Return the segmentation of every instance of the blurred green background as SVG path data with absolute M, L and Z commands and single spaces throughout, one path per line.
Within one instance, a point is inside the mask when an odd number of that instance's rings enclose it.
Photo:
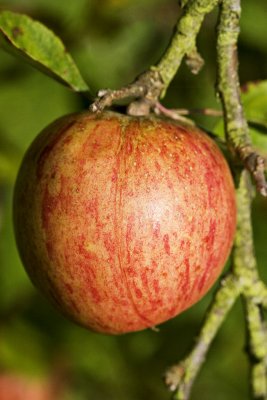
M 67 321 L 44 300 L 31 284 L 20 263 L 13 237 L 11 211 L 13 186 L 18 166 L 25 150 L 39 131 L 54 119 L 64 114 L 88 107 L 87 101 L 0 49 L 0 400 L 9 400 L 4 395 L 4 385 L 19 389 L 25 394 L 15 399 L 36 400 L 159 400 L 169 399 L 170 395 L 163 385 L 162 376 L 165 369 L 184 355 L 194 340 L 204 313 L 212 296 L 212 291 L 198 304 L 178 317 L 162 325 L 158 333 L 149 330 L 117 337 L 112 337 L 91 333 Z M 79 66 L 83 76 L 94 92 L 101 88 L 117 88 L 130 82 L 145 69 L 156 62 L 168 44 L 175 22 L 180 11 L 177 0 L 71 0 L 67 2 L 51 0 L 0 0 L 0 8 L 25 13 L 42 22 L 52 29 L 61 37 Z M 244 400 L 249 399 L 248 365 L 244 350 L 245 342 L 244 321 L 241 302 L 238 302 L 218 335 L 208 355 L 207 361 L 196 382 L 192 396 L 192 400 Z M 167 107 L 188 108 L 220 107 L 214 89 L 216 76 L 215 31 L 217 12 L 207 17 L 198 40 L 200 51 L 207 63 L 198 76 L 193 76 L 183 64 L 163 102 Z M 266 21 L 267 15 L 267 5 L 265 0 L 243 0 L 242 29 L 239 49 L 241 82 L 266 79 L 267 71 Z M 253 218 L 257 256 L 262 276 L 267 279 L 266 265 L 267 255 L 266 239 L 267 235 L 266 213 L 267 203 L 257 198 L 254 205 Z M 211 130 L 216 122 L 214 118 L 198 117 L 197 122 Z M 35 392 L 31 394 L 26 382 L 30 379 L 35 383 Z

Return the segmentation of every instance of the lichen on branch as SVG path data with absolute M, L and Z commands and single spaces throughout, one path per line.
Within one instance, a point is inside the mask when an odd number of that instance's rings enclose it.
M 220 285 L 215 295 L 210 308 L 207 313 L 196 341 L 192 349 L 184 359 L 177 364 L 168 369 L 165 376 L 165 383 L 170 389 L 175 392 L 174 398 L 178 400 L 185 400 L 189 399 L 193 383 L 201 367 L 205 360 L 207 352 L 215 336 L 222 324 L 225 318 L 235 302 L 235 301 L 240 293 L 241 287 L 234 274 L 230 273 L 220 281 Z
M 102 90 L 98 93 L 98 97 L 91 106 L 91 109 L 94 113 L 100 111 L 107 107 L 112 105 L 114 101 L 132 97 L 140 99 L 138 102 L 134 101 L 134 106 L 129 106 L 128 113 L 132 115 L 147 115 L 153 109 L 159 98 L 164 96 L 169 85 L 177 72 L 184 57 L 187 56 L 187 64 L 193 73 L 197 73 L 203 65 L 203 61 L 197 50 L 196 43 L 196 38 L 204 18 L 216 5 L 219 0 L 188 0 L 184 6 L 182 14 L 177 23 L 175 31 L 170 44 L 158 63 L 142 74 L 131 84 L 118 90 Z
M 183 58 L 186 55 L 195 59 L 200 59 L 196 49 L 196 38 L 204 18 L 209 12 L 211 12 L 219 0 L 189 0 L 184 7 L 182 15 L 178 21 L 175 32 L 170 45 L 158 64 L 152 68 L 158 71 L 164 84 L 164 90 L 161 95 L 163 95 L 176 74 Z
M 231 151 L 236 157 L 252 174 L 256 183 L 257 188 L 262 195 L 267 196 L 267 185 L 265 180 L 264 171 L 265 167 L 263 158 L 253 149 L 249 132 L 248 124 L 245 118 L 240 96 L 240 88 L 238 71 L 237 43 L 239 32 L 239 23 L 241 11 L 240 0 L 224 0 L 220 2 L 219 21 L 217 31 L 217 44 L 218 90 L 222 103 L 224 114 L 226 141 Z

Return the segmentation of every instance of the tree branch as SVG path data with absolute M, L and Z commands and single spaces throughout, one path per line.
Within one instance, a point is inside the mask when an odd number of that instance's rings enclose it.
M 138 77 L 134 82 L 127 86 L 118 90 L 102 90 L 98 93 L 98 97 L 90 107 L 93 112 L 102 111 L 104 108 L 112 105 L 114 101 L 132 97 L 141 99 L 128 108 L 128 114 L 133 115 L 147 115 L 161 96 L 163 97 L 169 85 L 177 72 L 182 60 L 184 56 L 187 56 L 187 62 L 193 73 L 197 73 L 204 62 L 196 50 L 196 37 L 199 31 L 205 15 L 212 11 L 218 2 L 218 0 L 189 0 L 186 3 L 181 16 L 178 22 L 170 44 L 157 65 L 153 66 L 147 71 Z
M 254 399 L 267 399 L 267 341 L 266 330 L 261 309 L 266 301 L 266 287 L 260 279 L 257 268 L 256 259 L 254 253 L 252 224 L 251 223 L 251 203 L 252 201 L 250 177 L 247 170 L 243 170 L 241 174 L 239 188 L 237 192 L 238 212 L 237 229 L 234 250 L 234 260 L 233 271 L 242 283 L 242 295 L 244 302 L 248 335 L 248 352 L 251 368 L 251 384 L 252 394 Z
M 267 370 L 266 366 L 267 358 L 267 344 L 266 327 L 263 318 L 261 308 L 258 304 L 255 304 L 253 297 L 246 295 L 244 299 L 247 325 L 248 329 L 248 347 L 247 352 L 250 360 L 251 370 L 251 389 L 253 398 L 258 400 L 261 399 L 267 399 L 267 387 L 266 374 Z
M 240 97 L 240 87 L 238 74 L 237 47 L 237 41 L 239 33 L 239 22 L 241 10 L 240 4 L 240 0 L 223 0 L 220 4 L 220 12 L 218 28 L 217 51 L 218 58 L 217 62 L 218 66 L 218 89 L 224 111 L 226 139 L 230 149 L 252 174 L 256 183 L 257 188 L 262 195 L 267 196 L 267 186 L 264 174 L 264 159 L 254 151 L 250 138 L 248 125 L 244 116 L 243 110 Z
M 185 55 L 189 55 L 196 54 L 196 37 L 199 31 L 205 15 L 211 12 L 218 2 L 218 0 L 189 0 L 185 4 L 181 18 L 178 21 L 175 33 L 173 37 L 170 45 L 158 64 L 157 66 L 152 68 L 158 71 L 164 83 L 164 90 L 162 94 L 163 95 L 177 72 L 182 60 Z
M 134 82 L 129 85 L 118 90 L 103 89 L 98 92 L 98 96 L 95 100 L 90 107 L 92 112 L 99 112 L 108 107 L 112 105 L 115 101 L 127 98 L 140 98 L 139 105 L 139 109 L 135 101 L 134 104 L 128 113 L 131 115 L 147 115 L 150 111 L 150 107 L 158 98 L 164 86 L 161 78 L 159 73 L 155 70 L 150 70 L 152 71 L 147 71 L 138 77 Z
M 207 313 L 201 329 L 195 344 L 193 348 L 186 358 L 177 364 L 171 367 L 167 372 L 165 376 L 165 381 L 170 390 L 176 391 L 174 398 L 178 400 L 185 400 L 189 399 L 191 389 L 195 379 L 202 365 L 205 360 L 206 354 L 213 340 L 226 316 L 232 307 L 236 299 L 240 293 L 241 288 L 238 281 L 232 273 L 229 273 L 225 278 L 221 280 L 219 288 L 216 293 L 210 309 Z

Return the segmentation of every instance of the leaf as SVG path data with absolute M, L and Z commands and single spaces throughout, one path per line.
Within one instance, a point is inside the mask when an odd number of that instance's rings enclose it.
M 249 123 L 250 131 L 251 136 L 253 144 L 260 153 L 267 159 L 267 81 L 262 81 L 260 82 L 250 82 L 245 85 L 242 89 L 242 100 L 246 117 Z
M 258 82 L 250 82 L 243 86 L 242 89 L 241 97 L 244 109 L 245 115 L 248 121 L 252 142 L 254 146 L 257 150 L 263 157 L 267 158 L 267 81 L 262 81 Z M 224 134 L 223 129 L 223 119 L 221 119 L 215 127 L 214 131 L 218 136 L 223 137 Z
M 250 82 L 242 87 L 242 99 L 247 119 L 259 124 L 267 125 L 267 81 L 261 81 L 259 82 Z
M 25 59 L 43 72 L 51 76 L 76 92 L 89 92 L 89 88 L 83 79 L 77 67 L 69 53 L 66 50 L 61 40 L 49 29 L 39 22 L 32 19 L 26 15 L 14 13 L 9 11 L 2 11 L 0 14 L 0 42 L 5 49 L 20 56 Z

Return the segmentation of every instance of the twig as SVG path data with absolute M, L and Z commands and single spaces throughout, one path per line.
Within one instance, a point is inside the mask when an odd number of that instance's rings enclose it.
M 91 111 L 96 112 L 102 111 L 104 108 L 112 105 L 114 101 L 133 97 L 141 100 L 133 103 L 135 104 L 129 107 L 128 112 L 131 115 L 147 115 L 157 102 L 159 97 L 163 97 L 169 85 L 176 73 L 184 56 L 188 55 L 189 64 L 195 74 L 201 67 L 202 61 L 196 49 L 196 37 L 199 31 L 204 18 L 216 5 L 219 0 L 191 0 L 187 1 L 180 19 L 178 21 L 176 29 L 170 44 L 159 62 L 156 66 L 152 66 L 150 70 L 139 76 L 136 81 L 125 87 L 118 90 L 102 90 L 98 93 L 98 97 L 90 107 Z
M 205 360 L 206 354 L 215 336 L 229 311 L 232 307 L 236 299 L 240 293 L 241 288 L 238 281 L 232 273 L 229 273 L 225 278 L 221 280 L 219 288 L 216 293 L 210 309 L 207 313 L 195 345 L 189 354 L 185 359 L 178 364 L 171 367 L 167 372 L 165 377 L 165 381 L 167 385 L 172 391 L 176 390 L 174 398 L 178 400 L 185 400 L 189 399 L 191 389 L 195 379 L 202 365 Z
M 177 72 L 182 60 L 185 55 L 189 55 L 196 54 L 196 37 L 199 31 L 205 15 L 211 12 L 218 2 L 218 0 L 188 0 L 184 6 L 182 15 L 177 24 L 176 31 L 173 37 L 170 45 L 158 64 L 154 68 L 159 72 L 164 84 L 164 90 L 162 96 Z
M 258 274 L 253 245 L 253 235 L 251 221 L 251 187 L 248 175 L 244 170 L 240 176 L 240 185 L 237 193 L 238 209 L 238 224 L 235 243 L 234 256 L 234 273 L 241 278 L 243 287 L 242 294 L 244 300 L 248 333 L 248 352 L 251 363 L 251 383 L 253 399 L 267 399 L 267 370 L 266 366 L 267 356 L 267 346 L 266 333 L 260 310 L 262 306 L 266 307 L 266 287 L 260 279 Z M 220 19 L 218 29 L 218 42 L 217 46 L 218 58 L 218 87 L 224 109 L 226 138 L 229 146 L 242 162 L 254 178 L 257 188 L 262 195 L 267 196 L 267 186 L 264 174 L 264 159 L 254 151 L 249 134 L 248 124 L 245 119 L 241 103 L 239 82 L 237 69 L 236 46 L 239 30 L 240 0 L 223 0 L 220 9 Z
M 238 178 L 239 182 L 238 189 L 236 193 L 238 214 L 237 212 L 237 227 L 235 237 L 235 243 L 233 255 L 234 255 L 234 264 L 233 268 L 236 275 L 242 277 L 242 283 L 245 288 L 249 290 L 253 290 L 251 282 L 255 283 L 259 281 L 259 278 L 254 251 L 252 226 L 251 221 L 251 215 L 252 187 L 250 177 L 247 171 L 243 169 Z M 248 295 L 253 296 L 253 292 L 250 291 Z
M 264 174 L 264 159 L 254 151 L 249 134 L 248 125 L 244 116 L 240 98 L 240 88 L 237 67 L 237 42 L 239 31 L 239 22 L 241 9 L 240 6 L 240 0 L 223 0 L 220 4 L 220 14 L 218 28 L 217 53 L 218 55 L 218 89 L 224 110 L 225 122 L 226 139 L 230 149 L 234 153 L 250 172 L 253 176 L 258 190 L 262 195 L 267 196 L 267 185 Z
M 222 117 L 223 115 L 222 111 L 220 110 L 207 108 L 201 109 L 169 109 L 163 106 L 160 102 L 156 102 L 154 110 L 156 114 L 162 114 L 172 119 L 177 120 L 175 119 L 180 119 L 181 116 L 198 114 L 202 115 L 218 117 Z
M 250 359 L 251 371 L 251 387 L 253 398 L 258 399 L 267 399 L 267 385 L 266 376 L 267 370 L 266 366 L 267 358 L 267 340 L 265 323 L 263 320 L 261 309 L 259 305 L 255 304 L 253 297 L 245 296 L 244 300 L 245 306 L 246 318 L 248 329 L 248 350 L 247 352 Z
M 90 107 L 92 112 L 97 112 L 101 111 L 105 108 L 110 106 L 117 100 L 128 98 L 141 98 L 143 104 L 141 108 L 147 103 L 145 114 L 148 114 L 150 110 L 150 104 L 153 104 L 159 96 L 163 87 L 163 83 L 160 76 L 159 72 L 155 71 L 148 71 L 139 76 L 134 82 L 129 85 L 118 90 L 103 89 L 98 92 L 98 96 L 94 102 Z M 145 115 L 140 112 L 139 114 L 136 110 L 136 115 Z
M 239 188 L 237 192 L 238 211 L 237 230 L 234 251 L 234 262 L 233 271 L 242 283 L 242 296 L 244 300 L 247 325 L 248 335 L 248 354 L 250 359 L 251 369 L 251 382 L 252 394 L 254 399 L 267 399 L 267 341 L 266 332 L 262 316 L 261 309 L 266 301 L 266 287 L 260 279 L 257 268 L 256 259 L 254 253 L 253 238 L 253 234 L 251 222 L 251 203 L 252 199 L 250 178 L 247 171 L 243 170 L 241 174 Z
M 196 44 L 191 51 L 186 54 L 186 64 L 189 68 L 193 74 L 198 74 L 199 72 L 202 68 L 204 64 L 204 61 L 202 57 L 198 51 L 197 52 Z
M 189 115 L 189 113 L 183 113 L 184 110 L 183 109 L 181 113 L 179 109 L 169 109 L 163 106 L 160 102 L 156 102 L 154 109 L 154 112 L 159 115 L 163 115 L 171 119 L 187 123 L 188 124 L 195 125 L 195 123 L 191 120 L 187 118 L 186 118 L 182 115 Z

